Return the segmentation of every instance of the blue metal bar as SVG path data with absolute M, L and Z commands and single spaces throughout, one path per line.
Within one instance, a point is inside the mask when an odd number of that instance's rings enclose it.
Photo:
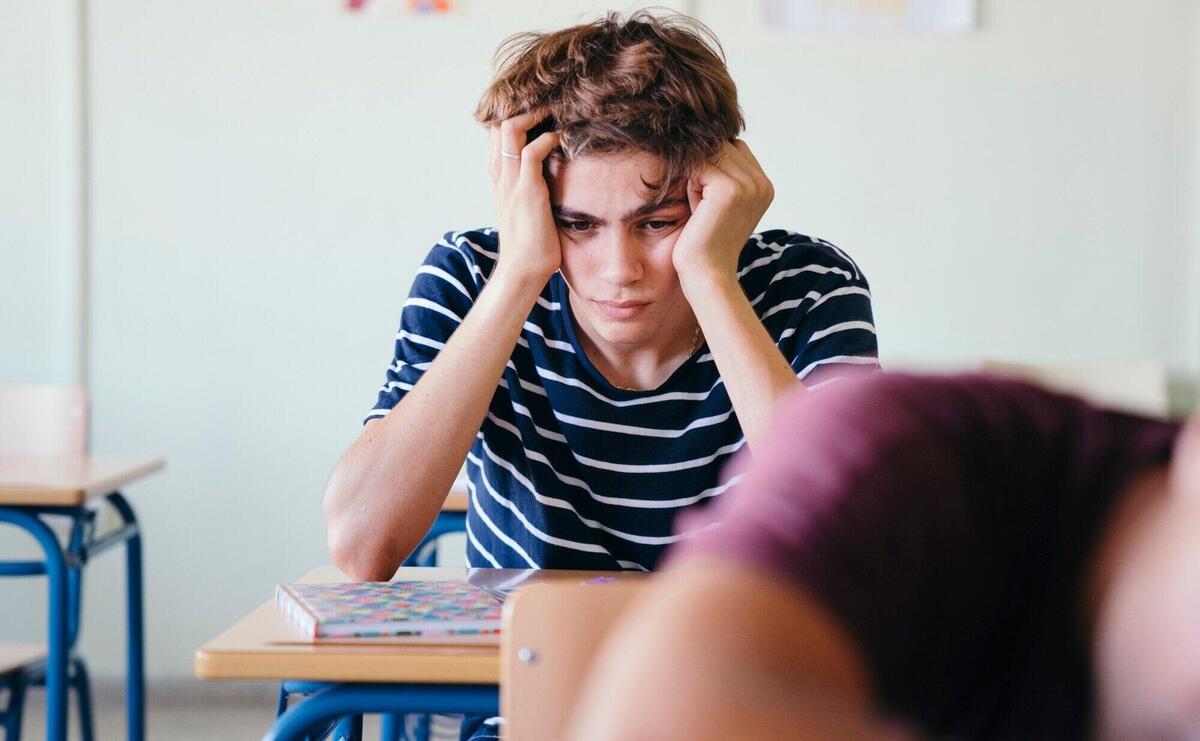
M 127 604 L 127 728 L 129 741 L 144 741 L 145 731 L 145 704 L 142 557 L 140 532 L 135 532 L 126 538 Z M 127 527 L 137 528 L 137 520 L 132 508 L 120 492 L 109 493 L 106 498 L 117 510 Z
M 353 715 L 343 716 L 334 726 L 330 735 L 331 741 L 362 741 L 362 714 L 355 714 Z
M 101 539 L 86 543 L 84 552 L 86 560 L 112 547 L 140 534 L 140 530 L 137 524 L 123 526 L 106 534 Z
M 287 688 L 287 683 L 281 683 L 277 701 L 276 716 L 277 718 L 287 710 L 290 694 Z
M 440 512 L 425 539 L 432 540 L 451 532 L 465 532 L 466 512 Z
M 82 741 L 95 741 L 94 724 L 92 712 L 89 675 L 85 664 L 82 659 L 77 657 L 72 660 L 72 672 L 71 683 L 76 691 L 79 713 L 80 732 Z
M 26 680 L 22 670 L 18 669 L 4 677 L 0 677 L 0 686 L 7 686 L 9 694 L 7 706 L 0 716 L 0 720 L 3 724 L 6 740 L 11 739 L 15 740 L 20 738 Z
M 282 715 L 264 737 L 264 741 L 298 741 L 313 730 L 339 717 L 353 714 L 378 712 L 400 714 L 414 712 L 445 713 L 498 714 L 499 689 L 493 685 L 381 684 L 339 684 L 318 692 Z
M 331 687 L 335 683 L 318 681 L 296 680 L 286 680 L 281 683 L 281 693 L 286 695 L 299 694 L 312 694 Z M 287 709 L 286 701 L 278 714 L 282 714 L 282 711 Z
M 44 561 L 8 561 L 6 562 L 0 562 L 0 577 L 21 576 L 32 576 L 43 575 L 46 573 Z
M 332 682 L 325 682 L 298 680 L 286 680 L 281 683 L 276 712 L 277 718 L 287 712 L 291 695 L 311 695 L 334 686 Z M 330 736 L 335 739 L 340 737 L 361 739 L 361 715 L 356 722 L 350 717 L 340 719 L 314 733 L 310 733 L 306 738 L 317 739 L 322 739 Z M 353 736 L 353 728 L 357 728 L 358 737 Z
M 80 618 L 82 599 L 82 569 L 87 560 L 85 545 L 93 532 L 95 513 L 85 509 L 86 514 L 82 513 L 73 520 L 67 550 L 68 557 L 70 561 L 68 572 L 68 645 L 73 648 L 77 642 L 80 625 Z
M 434 566 L 437 554 L 436 540 L 446 534 L 456 532 L 464 532 L 466 525 L 466 512 L 440 512 L 430 529 L 418 545 L 402 564 L 407 567 L 418 566 Z
M 404 716 L 392 713 L 385 713 L 381 715 L 380 736 L 380 741 L 400 741 L 400 735 L 403 728 Z
M 0 521 L 12 524 L 29 532 L 41 546 L 46 558 L 45 565 L 48 581 L 49 604 L 48 623 L 48 653 L 45 669 L 46 678 L 47 738 L 51 741 L 65 741 L 67 726 L 67 668 L 70 650 L 68 640 L 68 612 L 69 608 L 66 559 L 54 532 L 33 513 L 17 508 L 0 508 Z

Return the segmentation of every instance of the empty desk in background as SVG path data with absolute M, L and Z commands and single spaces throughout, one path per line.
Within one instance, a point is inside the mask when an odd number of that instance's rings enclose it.
M 40 545 L 44 560 L 0 562 L 0 576 L 48 576 L 49 610 L 45 666 L 47 738 L 54 740 L 67 738 L 67 690 L 68 670 L 79 626 L 82 569 L 92 557 L 117 544 L 125 543 L 127 586 L 127 737 L 133 741 L 144 739 L 144 691 L 141 534 L 132 508 L 120 491 L 122 487 L 164 467 L 162 458 L 124 458 L 94 455 L 60 456 L 0 454 L 0 521 L 26 530 Z M 100 502 L 111 504 L 121 517 L 121 525 L 109 533 L 96 532 L 97 509 L 91 506 Z M 66 517 L 70 523 L 69 539 L 65 550 L 45 518 L 55 516 Z

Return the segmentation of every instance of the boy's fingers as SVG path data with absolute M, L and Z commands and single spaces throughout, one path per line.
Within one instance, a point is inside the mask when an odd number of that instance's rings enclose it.
M 541 177 L 542 171 L 541 165 L 548 156 L 560 144 L 560 137 L 559 132 L 544 132 L 523 148 L 521 152 L 522 158 L 522 172 L 526 178 Z
M 734 181 L 744 188 L 751 186 L 752 182 L 748 169 L 744 153 L 732 144 L 725 144 L 713 163 L 713 168 L 725 176 Z
M 742 154 L 752 175 L 758 176 L 763 179 L 767 178 L 766 173 L 748 145 L 744 140 L 738 139 L 734 144 L 735 148 Z
M 489 173 L 492 181 L 495 182 L 499 174 L 500 169 L 499 138 L 498 127 L 494 126 L 488 127 L 489 139 Z
M 526 146 L 528 130 L 544 119 L 548 112 L 544 109 L 535 109 L 505 120 L 500 125 L 499 167 L 500 177 L 507 185 L 516 181 L 520 173 L 522 152 Z

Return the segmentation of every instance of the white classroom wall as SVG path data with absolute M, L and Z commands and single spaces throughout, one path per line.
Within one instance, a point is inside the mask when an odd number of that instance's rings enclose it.
M 193 648 L 310 567 L 327 561 L 318 502 L 328 469 L 356 433 L 389 358 L 399 308 L 418 263 L 441 232 L 491 223 L 482 134 L 470 118 L 497 42 L 512 31 L 561 26 L 603 8 L 602 3 L 462 0 L 449 18 L 408 16 L 400 0 L 371 0 L 364 15 L 345 13 L 341 0 L 95 0 L 89 4 L 92 198 L 89 321 L 95 450 L 165 455 L 169 468 L 128 491 L 146 527 L 148 667 L 152 676 L 189 675 Z M 1200 4 L 1192 0 L 993 0 L 982 2 L 982 30 L 961 37 L 817 35 L 764 29 L 753 4 L 698 0 L 688 5 L 723 39 L 749 124 L 747 139 L 775 182 L 778 196 L 763 225 L 791 227 L 830 239 L 856 256 L 872 283 L 885 364 L 948 364 L 988 357 L 1046 363 L 1148 357 L 1195 377 L 1200 370 L 1200 213 L 1197 203 Z M 77 3 L 69 0 L 9 0 L 0 10 L 0 378 L 80 378 Z M 122 667 L 120 561 L 109 553 L 90 564 L 83 648 L 97 675 L 116 675 Z M 4 610 L 0 639 L 38 637 L 39 611 Z M 37 602 L 37 586 L 0 592 Z
M 79 125 L 77 28 L 73 2 L 0 2 L 0 380 L 31 379 L 74 383 L 79 373 L 80 319 L 79 296 Z
M 1196 73 L 1193 80 L 1193 94 L 1191 102 L 1191 112 L 1194 129 L 1192 140 L 1191 176 L 1189 192 L 1192 208 L 1190 240 L 1191 248 L 1191 278 L 1189 294 L 1190 302 L 1190 321 L 1185 323 L 1190 361 L 1188 365 L 1194 383 L 1200 374 L 1200 20 L 1193 22 L 1193 37 L 1192 46 L 1196 61 L 1192 65 Z M 1192 10 L 1200 17 L 1200 6 Z

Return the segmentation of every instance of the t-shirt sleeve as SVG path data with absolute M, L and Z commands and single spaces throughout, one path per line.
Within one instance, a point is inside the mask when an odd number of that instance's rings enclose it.
M 399 328 L 395 337 L 392 361 L 387 367 L 385 381 L 379 390 L 375 404 L 363 422 L 384 416 L 413 388 L 467 314 L 478 296 L 480 275 L 472 250 L 453 234 L 447 234 L 430 252 L 415 276 L 409 294 L 402 307 Z
M 878 346 L 868 281 L 858 265 L 843 251 L 831 244 L 799 235 L 791 235 L 787 246 L 763 295 L 763 320 L 798 377 L 810 388 L 831 380 L 878 369 Z

